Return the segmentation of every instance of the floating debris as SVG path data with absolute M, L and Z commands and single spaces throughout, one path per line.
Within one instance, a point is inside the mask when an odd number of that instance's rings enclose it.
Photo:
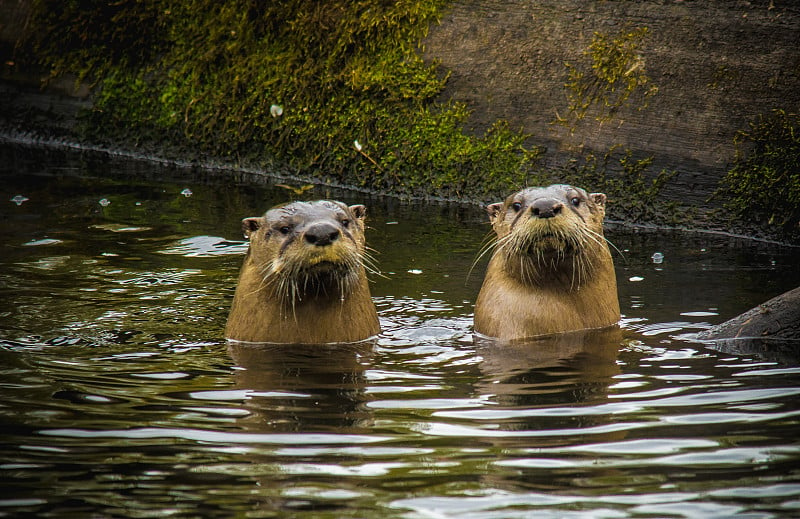
M 417 274 L 415 275 L 422 274 L 423 271 L 419 269 L 409 269 L 407 272 L 411 274 Z
M 62 241 L 57 239 L 52 239 L 44 238 L 46 239 L 32 240 L 27 242 L 22 245 L 27 246 L 41 246 L 52 245 L 62 243 Z
M 307 191 L 314 188 L 314 184 L 308 184 L 297 187 L 285 184 L 276 184 L 276 187 L 280 187 L 284 189 L 288 190 L 292 192 L 296 195 L 301 195 Z
M 718 312 L 710 311 L 689 311 L 680 313 L 681 316 L 696 317 L 705 317 L 716 316 L 720 314 Z
M 90 228 L 103 230 L 112 232 L 123 233 L 127 233 L 148 231 L 152 229 L 151 227 L 143 226 L 136 226 L 123 224 L 113 223 L 109 223 L 107 224 L 100 224 L 92 225 Z

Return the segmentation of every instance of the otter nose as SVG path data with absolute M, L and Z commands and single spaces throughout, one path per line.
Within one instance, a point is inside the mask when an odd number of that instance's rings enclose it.
M 540 218 L 551 218 L 560 213 L 563 207 L 563 203 L 557 200 L 551 198 L 549 199 L 539 199 L 534 202 L 531 207 L 531 211 L 534 216 Z
M 340 235 L 339 229 L 335 226 L 329 223 L 322 222 L 314 224 L 307 228 L 304 234 L 305 240 L 310 244 L 318 246 L 324 246 L 329 244 L 336 240 Z

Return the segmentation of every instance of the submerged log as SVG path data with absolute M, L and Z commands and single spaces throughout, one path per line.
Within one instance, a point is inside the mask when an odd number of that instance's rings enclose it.
M 736 354 L 755 354 L 769 360 L 793 364 L 800 362 L 800 286 L 773 298 L 742 314 L 698 334 L 698 339 L 709 342 L 709 346 L 719 351 Z
M 800 340 L 800 286 L 782 294 L 724 323 L 715 326 L 699 334 L 699 338 L 705 339 L 760 338 L 771 337 L 776 338 Z

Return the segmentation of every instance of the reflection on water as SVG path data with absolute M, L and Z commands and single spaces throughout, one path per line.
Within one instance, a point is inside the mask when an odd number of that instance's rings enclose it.
M 384 330 L 374 344 L 317 348 L 225 343 L 221 336 L 244 249 L 238 221 L 286 199 L 287 192 L 256 181 L 95 157 L 0 148 L 0 373 L 2 440 L 0 515 L 48 517 L 668 517 L 788 517 L 800 515 L 800 382 L 796 352 L 711 350 L 692 336 L 800 283 L 798 250 L 717 236 L 642 231 L 610 227 L 607 234 L 621 252 L 615 257 L 623 317 L 621 329 L 501 345 L 472 336 L 472 309 L 485 263 L 468 273 L 489 229 L 478 207 L 412 205 L 318 188 L 313 195 L 369 205 L 368 239 L 383 272 L 371 285 Z
M 229 352 L 237 367 L 233 377 L 236 385 L 247 391 L 246 409 L 251 413 L 242 423 L 243 428 L 261 431 L 282 431 L 354 433 L 368 433 L 371 420 L 365 404 L 366 370 L 372 359 L 373 342 L 365 342 L 360 344 L 311 346 L 297 345 L 266 345 L 234 343 L 229 344 Z M 309 405 L 309 399 L 313 399 L 313 405 Z

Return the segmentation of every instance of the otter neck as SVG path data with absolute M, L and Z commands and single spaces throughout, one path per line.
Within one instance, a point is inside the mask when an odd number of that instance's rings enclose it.
M 233 340 L 251 342 L 295 343 L 315 344 L 337 342 L 354 342 L 366 339 L 379 333 L 380 329 L 377 313 L 371 299 L 364 269 L 357 272 L 358 278 L 349 291 L 340 294 L 335 292 L 319 297 L 311 297 L 309 292 L 304 292 L 306 297 L 292 300 L 277 296 L 273 287 L 266 286 L 260 277 L 254 274 L 254 269 L 245 269 L 241 275 L 226 328 L 226 337 Z
M 551 249 L 544 249 L 531 247 L 526 250 L 505 251 L 497 257 L 503 262 L 502 269 L 506 276 L 523 285 L 571 291 L 577 290 L 592 279 L 590 271 L 596 266 L 590 265 L 589 256 L 595 257 L 591 251 L 571 248 Z
M 358 285 L 361 276 L 357 271 L 339 266 L 334 266 L 321 270 L 301 272 L 291 277 L 270 282 L 265 292 L 268 299 L 278 302 L 286 307 L 295 307 L 306 302 L 315 301 L 319 304 L 337 304 L 348 298 Z

